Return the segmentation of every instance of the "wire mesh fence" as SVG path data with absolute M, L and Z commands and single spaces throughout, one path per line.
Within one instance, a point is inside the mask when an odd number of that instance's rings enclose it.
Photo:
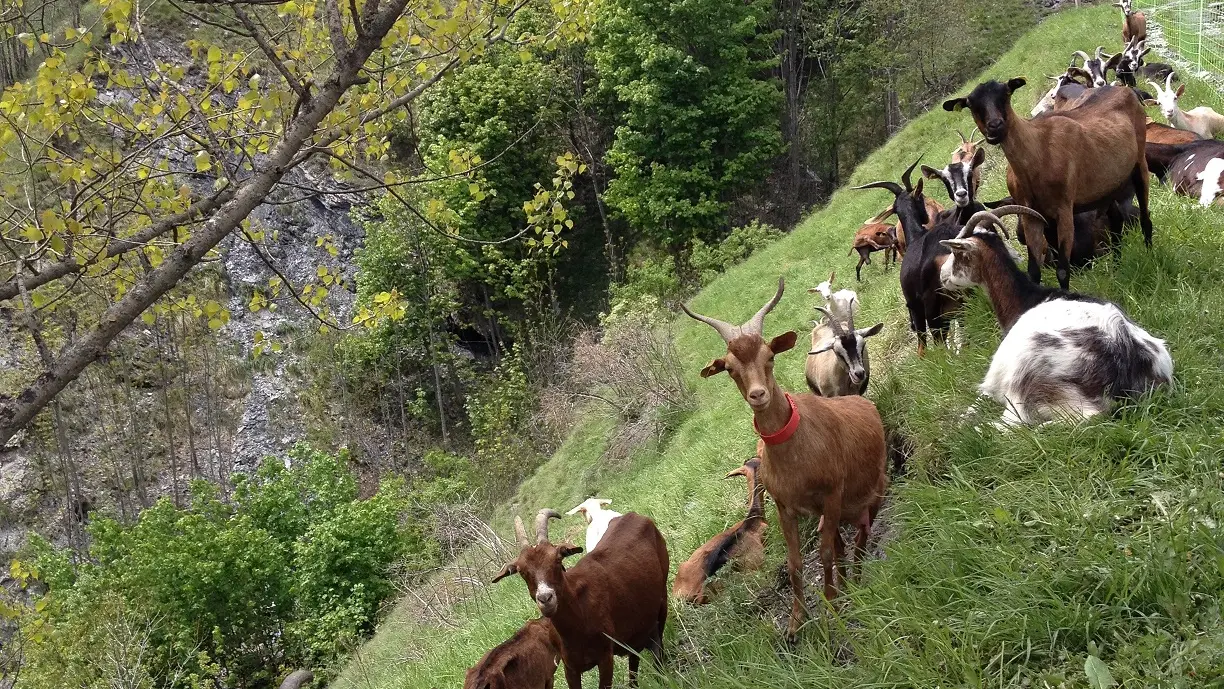
M 1162 53 L 1171 57 L 1180 69 L 1189 71 L 1220 86 L 1224 86 L 1224 2 L 1203 0 L 1138 0 L 1134 9 L 1144 11 L 1148 20 L 1148 43 Z

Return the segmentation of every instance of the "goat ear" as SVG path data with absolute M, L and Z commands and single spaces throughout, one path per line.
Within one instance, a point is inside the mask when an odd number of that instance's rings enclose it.
M 711 376 L 722 372 L 726 370 L 724 359 L 716 359 L 711 362 L 712 363 L 700 371 L 701 378 L 707 378 Z
M 560 555 L 562 559 L 584 552 L 583 548 L 568 543 L 564 543 L 557 547 Z
M 507 577 L 517 573 L 517 565 L 513 561 L 505 565 L 491 580 L 491 583 L 495 583 Z
M 951 112 L 958 112 L 968 106 L 967 98 L 955 98 L 947 100 L 943 103 L 943 110 Z
M 1177 98 L 1181 98 L 1184 92 L 1185 86 L 1184 84 L 1178 86 L 1178 88 L 1176 92 L 1176 96 Z
M 1143 105 L 1151 107 L 1152 106 L 1157 106 L 1160 104 L 1156 100 L 1149 98 L 1143 100 Z
M 797 335 L 796 331 L 789 331 L 773 338 L 768 345 L 770 349 L 775 355 L 792 349 L 796 343 Z
M 969 246 L 969 239 L 950 239 L 948 240 L 941 240 L 940 244 L 951 250 L 954 254 L 966 250 Z
M 1009 92 L 1013 92 L 1024 86 L 1027 83 L 1025 77 L 1016 77 L 1009 80 L 1006 84 Z
M 1105 66 L 1105 70 L 1112 69 L 1116 69 L 1123 56 L 1123 53 L 1118 53 L 1111 57 L 1108 61 Z
M 924 178 L 934 179 L 938 178 L 942 179 L 942 170 L 937 170 L 926 165 L 921 165 L 920 169 Z
M 980 167 L 985 161 L 986 152 L 984 148 L 979 147 L 975 151 L 974 157 L 972 162 L 974 168 Z
M 916 197 L 922 194 L 924 179 L 926 178 L 919 178 L 918 182 L 914 189 L 912 193 Z
M 827 340 L 809 351 L 808 354 L 809 356 L 823 353 L 831 350 L 834 345 L 833 340 Z
M 864 338 L 876 335 L 882 330 L 884 324 L 881 322 L 875 325 L 865 329 L 860 329 L 856 331 L 859 336 Z

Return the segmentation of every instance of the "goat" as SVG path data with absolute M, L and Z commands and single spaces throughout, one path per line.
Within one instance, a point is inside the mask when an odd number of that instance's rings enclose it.
M 1224 117 L 1207 106 L 1200 106 L 1188 111 L 1183 111 L 1178 104 L 1178 100 L 1184 93 L 1184 84 L 1178 86 L 1175 92 L 1170 84 L 1174 75 L 1170 73 L 1166 78 L 1164 88 L 1154 82 L 1148 82 L 1156 91 L 1155 101 L 1149 101 L 1148 105 L 1159 105 L 1162 114 L 1173 128 L 1191 131 L 1201 137 L 1208 139 L 1214 138 L 1217 133 L 1224 132 Z
M 1108 85 L 1108 72 L 1116 69 L 1124 54 L 1118 53 L 1112 56 L 1103 53 L 1103 46 L 1097 46 L 1094 57 L 1090 57 L 1083 51 L 1074 51 L 1071 65 L 1068 69 L 1068 74 L 1084 77 L 1090 88 L 1100 88 Z M 1074 66 L 1074 58 L 1078 56 L 1084 60 L 1084 66 L 1080 68 Z
M 1142 12 L 1131 12 L 1131 0 L 1121 0 L 1113 5 L 1121 9 L 1123 21 L 1123 42 L 1128 43 L 1133 40 L 1145 40 L 1147 36 L 1147 26 L 1146 15 Z
M 956 238 L 942 242 L 953 254 L 943 267 L 940 275 L 947 289 L 985 288 L 1004 335 L 979 391 L 1004 406 L 1002 425 L 1040 423 L 1067 417 L 1086 418 L 1108 410 L 1113 400 L 1136 395 L 1172 381 L 1172 360 L 1163 340 L 1156 339 L 1125 316 L 1117 305 L 1091 296 L 1036 285 L 1021 272 L 1011 249 L 994 231 L 977 229 L 984 221 L 1003 229 L 999 216 L 986 210 L 973 216 Z M 998 214 L 1022 213 L 1036 215 L 1032 210 L 1017 205 L 998 209 Z
M 588 524 L 585 537 L 585 548 L 588 553 L 595 549 L 609 526 L 611 520 L 622 515 L 617 512 L 605 509 L 606 506 L 611 504 L 611 500 L 594 498 L 590 498 L 570 510 L 566 515 L 571 516 L 581 513 Z
M 949 252 L 938 244 L 939 239 L 952 238 L 968 214 L 984 208 L 971 194 L 968 205 L 930 217 L 921 184 L 911 190 L 907 177 L 919 161 L 915 161 L 903 176 L 905 187 L 890 181 L 873 182 L 854 189 L 882 188 L 894 194 L 893 209 L 910 239 L 910 246 L 902 261 L 900 276 L 901 287 L 909 317 L 911 330 L 918 336 L 918 355 L 924 357 L 926 348 L 926 334 L 929 329 L 937 343 L 944 344 L 951 320 L 951 313 L 960 306 L 960 299 L 939 289 L 939 267 Z
M 808 394 L 789 395 L 780 388 L 773 373 L 774 357 L 794 347 L 798 335 L 792 330 L 766 341 L 763 337 L 763 320 L 783 296 L 784 282 L 780 277 L 776 294 L 748 321 L 738 326 L 699 314 L 682 305 L 685 314 L 712 327 L 726 343 L 726 353 L 700 371 L 703 378 L 727 371 L 753 412 L 753 425 L 760 438 L 756 454 L 761 457 L 760 479 L 776 504 L 779 522 L 786 543 L 788 571 L 793 598 L 787 638 L 794 640 L 806 611 L 802 572 L 803 562 L 797 522 L 800 515 L 822 515 L 820 552 L 826 600 L 836 597 L 838 589 L 833 567 L 845 550 L 838 527 L 844 522 L 856 524 L 855 559 L 862 563 L 871 528 L 887 488 L 885 434 L 876 405 L 860 395 L 826 398 Z
M 560 642 L 552 623 L 541 618 L 529 621 L 509 639 L 487 652 L 476 665 L 468 669 L 465 678 L 463 689 L 552 689 L 557 667 L 560 661 Z
M 939 170 L 924 165 L 920 167 L 925 179 L 938 179 L 943 182 L 950 198 L 957 208 L 963 208 L 971 204 L 980 186 L 981 168 L 985 159 L 985 149 L 980 147 L 981 141 L 966 141 L 961 134 L 962 144 L 953 152 L 952 159 L 946 167 Z
M 619 516 L 600 540 L 603 546 L 589 553 L 567 571 L 562 560 L 584 550 L 568 543 L 554 545 L 548 539 L 548 520 L 562 516 L 553 510 L 541 509 L 536 518 L 536 544 L 529 544 L 521 518 L 514 520 L 520 553 L 492 579 L 494 583 L 517 572 L 523 579 L 542 616 L 550 621 L 558 636 L 567 685 L 572 689 L 581 689 L 581 676 L 586 670 L 599 667 L 599 689 L 610 689 L 613 682 L 613 655 L 628 655 L 628 686 L 635 686 L 641 651 L 650 648 L 657 662 L 661 663 L 663 634 L 667 615 L 667 578 L 670 563 L 665 540 L 651 519 L 632 512 Z
M 1203 206 L 1224 202 L 1221 193 L 1224 188 L 1224 143 L 1213 139 L 1205 139 L 1174 145 L 1151 144 L 1146 145 L 1146 156 L 1150 170 L 1161 182 L 1170 181 L 1176 193 L 1194 198 Z
M 1012 94 L 1026 83 L 1023 78 L 1014 78 L 1005 83 L 990 81 L 978 85 L 967 97 L 949 99 L 942 105 L 947 112 L 968 108 L 988 143 L 1001 146 L 1008 161 L 1007 184 L 1012 199 L 1053 220 L 1043 227 L 1025 215 L 1020 218 L 1029 255 L 1028 272 L 1034 282 L 1039 282 L 1048 242 L 1056 246 L 1057 274 L 1061 288 L 1069 287 L 1070 261 L 1074 246 L 1074 214 L 1078 211 L 1107 207 L 1111 236 L 1120 237 L 1124 218 L 1118 201 L 1136 195 L 1145 243 L 1150 248 L 1152 231 L 1148 202 L 1148 174 L 1145 156 L 1145 116 L 1141 104 L 1129 89 L 1106 86 L 1092 89 L 1078 107 L 1026 121 L 1015 113 L 1010 102 Z
M 1193 131 L 1179 129 L 1153 121 L 1149 118 L 1146 124 L 1145 146 L 1149 146 L 1153 144 L 1179 144 L 1205 140 Z M 1149 169 L 1151 164 L 1149 158 Z
M 812 392 L 823 397 L 834 397 L 844 395 L 862 395 L 866 391 L 870 376 L 870 367 L 865 338 L 878 334 L 883 328 L 882 322 L 869 328 L 855 329 L 852 317 L 844 319 L 824 307 L 816 306 L 826 317 L 824 324 L 816 322 L 811 334 L 812 347 L 805 365 L 805 375 L 807 383 Z
M 835 278 L 835 272 L 831 272 L 828 280 L 819 283 L 816 287 L 807 289 L 809 293 L 817 293 L 821 294 L 829 308 L 844 318 L 851 318 L 858 313 L 859 307 L 857 295 L 853 290 L 843 289 L 836 292 L 832 292 L 832 284 Z
M 672 588 L 673 596 L 696 605 L 701 605 L 709 602 L 706 581 L 715 575 L 727 562 L 734 561 L 739 570 L 748 571 L 759 569 L 764 559 L 764 545 L 763 540 L 767 525 L 763 515 L 762 497 L 763 487 L 757 482 L 757 473 L 760 467 L 760 458 L 754 456 L 725 477 L 743 476 L 747 479 L 749 500 L 747 514 L 745 518 L 709 540 L 695 551 L 690 558 L 679 566 Z
M 897 239 L 896 231 L 892 225 L 885 223 L 867 223 L 858 229 L 854 236 L 851 249 L 847 256 L 856 251 L 859 253 L 859 260 L 856 266 L 856 280 L 861 281 L 861 266 L 871 264 L 870 254 L 877 251 L 884 251 L 884 269 L 888 267 L 891 255 L 896 253 Z

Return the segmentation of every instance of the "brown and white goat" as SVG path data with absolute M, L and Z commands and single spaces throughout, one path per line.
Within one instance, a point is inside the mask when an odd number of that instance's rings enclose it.
M 1214 138 L 1218 133 L 1224 132 L 1224 117 L 1208 106 L 1199 106 L 1188 111 L 1181 110 L 1178 102 L 1184 91 L 1184 84 L 1178 86 L 1175 91 L 1172 87 L 1171 82 L 1174 75 L 1170 73 L 1166 78 L 1164 88 L 1154 82 L 1148 82 L 1156 91 L 1155 101 L 1149 101 L 1148 105 L 1158 105 L 1163 115 L 1174 128 L 1193 132 L 1199 136 L 1208 139 Z
M 871 264 L 870 254 L 879 251 L 884 251 L 884 265 L 887 270 L 891 257 L 895 257 L 897 250 L 897 236 L 895 228 L 887 223 L 866 223 L 855 232 L 850 253 L 858 252 L 859 260 L 856 266 L 856 280 L 861 281 L 861 266 Z
M 1224 203 L 1224 142 L 1211 139 L 1202 139 L 1186 143 L 1167 145 L 1149 143 L 1146 148 L 1146 155 L 1149 167 L 1159 180 L 1170 183 L 1176 193 L 1194 198 L 1203 206 Z
M 1132 12 L 1130 0 L 1121 0 L 1113 4 L 1121 10 L 1123 21 L 1123 43 L 1129 43 L 1133 40 L 1146 40 L 1147 34 L 1147 22 L 1145 12 Z
M 757 447 L 761 462 L 760 480 L 774 499 L 787 550 L 787 562 L 793 599 L 787 635 L 793 640 L 806 614 L 802 571 L 803 561 L 797 521 L 800 515 L 823 516 L 820 549 L 826 599 L 834 599 L 839 589 L 834 567 L 845 548 L 838 528 L 843 522 L 856 525 L 855 555 L 860 562 L 864 556 L 872 524 L 881 505 L 887 487 L 885 435 L 880 416 L 874 404 L 861 396 L 825 398 L 810 394 L 788 395 L 777 383 L 773 370 L 775 356 L 793 348 L 798 335 L 792 330 L 767 341 L 763 338 L 763 320 L 783 296 L 784 282 L 780 279 L 776 293 L 750 320 L 738 326 L 693 312 L 682 304 L 685 314 L 714 328 L 727 345 L 726 355 L 713 360 L 701 373 L 703 378 L 727 371 L 752 410 L 754 428 L 761 437 Z
M 1119 202 L 1136 195 L 1145 243 L 1151 247 L 1152 226 L 1148 206 L 1148 171 L 1144 153 L 1146 127 L 1144 109 L 1130 88 L 1108 86 L 1092 89 L 1079 106 L 1050 116 L 1024 120 L 1011 107 L 1011 95 L 1026 83 L 1023 78 L 1014 78 L 1005 83 L 990 81 L 978 85 L 967 97 L 949 99 L 942 105 L 948 112 L 969 108 L 977 125 L 989 143 L 1001 146 L 1008 161 L 1007 186 L 1015 202 L 1033 209 L 1052 222 L 1041 223 L 1022 215 L 1022 226 L 1029 255 L 1028 270 L 1033 281 L 1038 283 L 1048 244 L 1056 246 L 1058 282 L 1065 289 L 1069 286 L 1071 258 L 1075 244 L 1074 219 L 1075 211 L 1108 208 L 1111 236 L 1120 236 L 1124 219 Z
M 650 649 L 658 663 L 662 660 L 662 642 L 667 613 L 667 577 L 670 563 L 665 540 L 651 519 L 629 511 L 611 522 L 598 547 L 567 570 L 562 560 L 584 550 L 569 543 L 551 544 L 548 535 L 548 520 L 562 516 L 553 510 L 542 509 L 536 517 L 536 544 L 529 544 L 522 520 L 516 517 L 515 527 L 520 553 L 493 578 L 494 582 L 516 573 L 522 577 L 542 616 L 550 620 L 558 635 L 567 684 L 572 689 L 581 689 L 581 676 L 585 671 L 598 667 L 600 689 L 611 689 L 613 677 L 613 655 L 628 655 L 629 686 L 635 686 L 641 651 Z
M 509 639 L 487 652 L 476 665 L 468 669 L 465 678 L 464 689 L 552 689 L 557 667 L 560 661 L 560 641 L 550 621 L 540 618 L 529 621 Z
M 709 592 L 706 582 L 730 561 L 741 571 L 751 571 L 761 568 L 764 556 L 764 535 L 768 525 L 763 516 L 762 494 L 764 489 L 757 480 L 757 473 L 760 467 L 760 457 L 753 457 L 738 468 L 731 471 L 726 477 L 743 476 L 747 479 L 748 497 L 748 510 L 745 518 L 712 538 L 700 547 L 678 568 L 672 589 L 673 596 L 698 606 L 709 602 Z

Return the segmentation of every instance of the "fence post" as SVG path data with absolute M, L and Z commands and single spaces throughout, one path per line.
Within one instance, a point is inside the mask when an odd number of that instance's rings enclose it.
M 1203 43 L 1204 35 L 1205 6 L 1205 0 L 1199 0 L 1199 18 L 1197 44 L 1197 65 L 1200 72 L 1203 70 L 1202 63 Z

